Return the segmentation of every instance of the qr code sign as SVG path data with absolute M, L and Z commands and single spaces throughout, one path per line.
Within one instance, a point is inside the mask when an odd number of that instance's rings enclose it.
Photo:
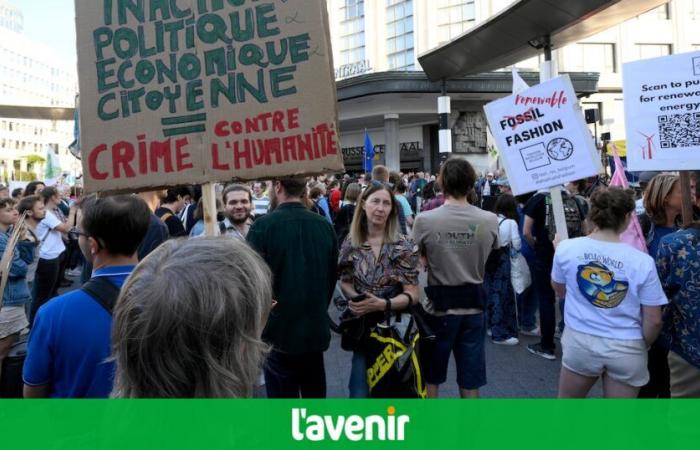
M 658 117 L 660 148 L 670 148 L 700 146 L 700 113 L 688 113 L 672 115 L 663 115 Z

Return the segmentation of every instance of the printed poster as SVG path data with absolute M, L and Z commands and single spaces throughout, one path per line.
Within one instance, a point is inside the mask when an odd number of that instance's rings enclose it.
M 491 102 L 484 107 L 489 125 L 496 142 L 514 194 L 518 195 L 561 185 L 570 181 L 596 175 L 602 171 L 597 150 L 585 121 L 569 77 L 564 75 L 545 82 L 513 95 Z
M 673 170 L 693 170 L 700 169 L 700 51 L 693 52 L 631 62 L 623 65 L 623 91 L 624 97 L 628 169 L 632 171 Z

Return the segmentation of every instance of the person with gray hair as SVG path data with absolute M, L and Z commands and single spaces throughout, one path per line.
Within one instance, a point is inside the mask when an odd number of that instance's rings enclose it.
M 113 357 L 116 363 L 115 383 L 112 398 L 186 398 L 251 397 L 269 347 L 260 338 L 273 302 L 270 270 L 260 256 L 241 240 L 209 237 L 184 241 L 167 241 L 139 264 L 123 288 L 114 310 L 114 324 L 112 333 Z

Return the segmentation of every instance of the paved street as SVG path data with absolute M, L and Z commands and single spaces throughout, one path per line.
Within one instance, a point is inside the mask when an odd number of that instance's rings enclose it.
M 557 348 L 557 361 L 549 361 L 528 352 L 527 345 L 538 342 L 539 338 L 520 336 L 520 345 L 514 346 L 494 345 L 487 336 L 486 343 L 487 385 L 481 391 L 483 397 L 496 398 L 549 398 L 556 397 L 561 360 L 561 348 Z M 351 353 L 344 351 L 340 348 L 340 337 L 334 333 L 330 348 L 325 357 L 329 397 L 348 397 L 347 387 L 350 371 Z M 441 397 L 459 397 L 453 358 L 450 362 L 447 381 L 441 389 Z M 420 291 L 427 283 L 427 275 L 422 271 L 419 276 Z M 602 391 L 597 384 L 592 391 L 592 396 L 602 396 Z
M 556 361 L 548 361 L 529 353 L 526 348 L 527 344 L 538 342 L 536 337 L 522 337 L 520 345 L 511 347 L 492 344 L 488 337 L 486 344 L 487 384 L 482 390 L 482 396 L 489 398 L 549 398 L 556 397 L 559 372 L 561 365 L 559 348 Z M 330 349 L 326 354 L 326 371 L 328 379 L 328 397 L 348 397 L 347 385 L 350 372 L 351 353 L 341 350 L 339 336 L 334 334 Z M 448 381 L 442 386 L 441 397 L 458 397 L 454 362 L 451 361 L 448 374 Z M 591 396 L 602 396 L 600 388 L 597 384 Z

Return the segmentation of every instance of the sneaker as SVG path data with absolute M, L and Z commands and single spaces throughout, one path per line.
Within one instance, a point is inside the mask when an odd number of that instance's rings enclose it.
M 492 340 L 493 343 L 499 345 L 514 346 L 519 344 L 519 339 L 515 337 L 511 337 L 506 339 L 500 340 Z
M 532 344 L 527 347 L 528 351 L 533 354 L 537 355 L 548 360 L 557 360 L 553 350 L 543 348 L 541 344 L 537 343 L 538 344 Z
M 529 330 L 522 330 L 519 332 L 523 335 L 528 336 L 540 337 L 540 329 L 537 325 L 535 327 Z
M 488 337 L 491 337 L 492 335 L 492 331 L 489 327 L 489 329 L 487 329 L 486 333 Z

